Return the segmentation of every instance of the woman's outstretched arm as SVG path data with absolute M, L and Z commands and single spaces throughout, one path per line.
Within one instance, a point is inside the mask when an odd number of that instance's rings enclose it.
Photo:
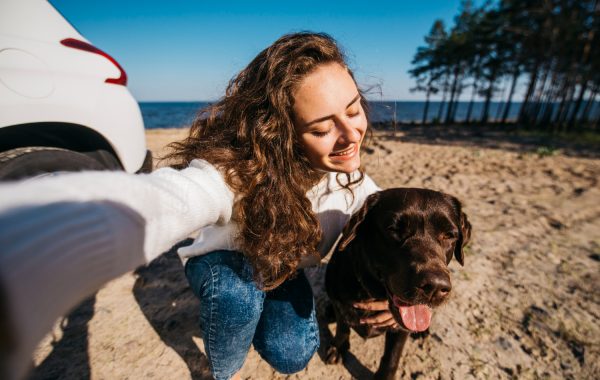
M 215 167 L 203 160 L 194 160 L 187 168 L 179 171 L 169 168 L 162 168 L 150 174 L 133 175 L 121 172 L 93 172 L 67 173 L 56 176 L 0 185 L 0 212 L 24 206 L 45 205 L 60 202 L 108 201 L 123 205 L 140 215 L 145 222 L 145 231 L 144 254 L 148 262 L 191 233 L 205 226 L 215 224 L 226 224 L 232 215 L 233 195 Z
M 86 172 L 0 185 L 0 302 L 0 340 L 0 378 L 20 378 L 30 362 L 30 356 L 37 343 L 51 327 L 55 320 L 108 281 L 153 259 L 172 245 L 203 226 L 228 222 L 231 215 L 233 196 L 216 169 L 204 161 L 194 161 L 189 167 L 181 171 L 162 169 L 148 175 L 133 175 L 117 172 Z

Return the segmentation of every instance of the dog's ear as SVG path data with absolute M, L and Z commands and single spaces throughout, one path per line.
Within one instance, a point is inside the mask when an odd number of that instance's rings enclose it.
M 463 249 L 467 244 L 470 240 L 471 236 L 471 225 L 465 213 L 461 211 L 460 216 L 460 235 L 456 245 L 454 255 L 456 259 L 460 264 L 462 266 L 464 266 L 464 254 Z
M 379 199 L 379 192 L 372 194 L 368 196 L 361 208 L 352 215 L 350 219 L 346 224 L 344 228 L 342 233 L 342 237 L 338 245 L 338 250 L 343 251 L 348 245 L 356 236 L 357 231 L 359 226 L 364 220 L 369 210 L 376 204 Z

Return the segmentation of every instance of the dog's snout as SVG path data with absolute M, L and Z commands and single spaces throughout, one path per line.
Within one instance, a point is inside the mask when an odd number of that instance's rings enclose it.
M 423 273 L 417 286 L 426 298 L 427 297 L 431 302 L 440 302 L 444 300 L 450 292 L 452 287 L 448 273 L 437 271 L 427 271 Z

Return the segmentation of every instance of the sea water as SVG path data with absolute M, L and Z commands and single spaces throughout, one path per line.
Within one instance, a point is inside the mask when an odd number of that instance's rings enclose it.
M 211 102 L 139 102 L 146 129 L 165 128 L 177 128 L 189 126 L 200 110 L 208 106 Z M 373 122 L 422 123 L 425 102 L 419 101 L 369 101 L 370 119 Z M 441 114 L 441 122 L 445 120 L 448 104 L 444 103 L 440 114 L 441 101 L 431 101 L 429 105 L 427 119 L 428 123 L 435 120 Z M 502 102 L 491 102 L 489 108 L 489 120 L 501 120 L 506 104 Z M 468 112 L 469 102 L 458 102 L 455 117 L 455 122 L 464 122 Z M 480 120 L 484 106 L 484 102 L 474 102 L 472 107 L 470 121 Z M 513 102 L 508 113 L 508 121 L 514 121 L 518 116 L 521 103 Z M 600 109 L 596 104 L 592 113 L 595 118 Z

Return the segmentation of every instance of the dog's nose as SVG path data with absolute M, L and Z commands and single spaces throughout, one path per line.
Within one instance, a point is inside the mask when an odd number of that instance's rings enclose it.
M 437 300 L 442 301 L 450 292 L 452 287 L 449 276 L 447 273 L 435 271 L 427 271 L 422 274 L 421 278 L 417 287 L 420 289 L 429 300 L 433 301 Z

